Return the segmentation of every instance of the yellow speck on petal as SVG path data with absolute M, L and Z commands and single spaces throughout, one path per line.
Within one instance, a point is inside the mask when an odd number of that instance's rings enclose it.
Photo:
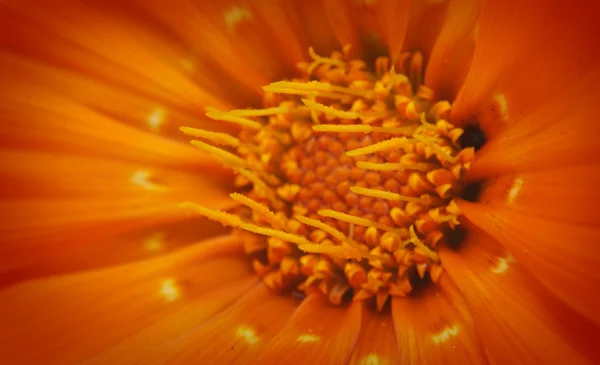
M 253 17 L 252 13 L 246 8 L 238 6 L 234 6 L 224 12 L 224 20 L 226 25 L 229 30 L 233 30 L 238 24 L 245 20 L 251 20 Z
M 148 116 L 147 118 L 147 122 L 149 126 L 152 131 L 158 131 L 160 127 L 164 120 L 166 113 L 164 109 L 160 108 L 155 108 L 157 109 L 152 110 Z
M 458 334 L 459 328 L 457 325 L 453 325 L 455 326 L 445 328 L 444 330 L 437 334 L 432 336 L 432 339 L 435 344 L 439 344 L 443 343 L 447 341 L 451 338 L 456 336 Z
M 500 274 L 504 273 L 508 270 L 510 262 L 511 263 L 517 262 L 515 260 L 509 252 L 506 257 L 498 258 L 497 265 L 491 268 L 492 273 Z
M 297 341 L 301 343 L 316 343 L 320 341 L 321 340 L 320 336 L 319 336 L 312 334 L 303 334 L 299 336 L 298 335 Z
M 360 365 L 383 365 L 388 363 L 389 362 L 383 360 L 379 355 L 371 353 L 360 359 L 359 364 Z
M 178 299 L 180 298 L 180 293 L 179 289 L 176 284 L 174 279 L 170 278 L 162 281 L 160 288 L 160 294 L 164 297 L 167 302 L 173 302 Z
M 155 191 L 163 189 L 161 186 L 154 183 L 150 180 L 152 176 L 150 172 L 146 170 L 138 170 L 133 173 L 130 179 L 130 182 L 135 185 L 139 186 L 148 190 L 153 190 Z
M 504 94 L 496 94 L 494 97 L 494 101 L 498 104 L 498 109 L 503 120 L 507 121 L 509 116 L 508 113 L 508 104 Z
M 523 183 L 524 182 L 522 178 L 518 177 L 516 177 L 509 191 L 508 196 L 508 202 L 509 204 L 513 204 L 516 198 L 519 194 L 521 190 Z
M 155 233 L 148 237 L 144 240 L 144 247 L 147 251 L 151 252 L 155 252 L 160 251 L 163 247 L 163 243 L 162 241 L 164 237 L 164 233 Z
M 255 345 L 260 341 L 260 337 L 256 335 L 256 331 L 252 328 L 247 326 L 239 326 L 236 331 L 236 336 L 241 339 L 248 343 L 250 345 Z

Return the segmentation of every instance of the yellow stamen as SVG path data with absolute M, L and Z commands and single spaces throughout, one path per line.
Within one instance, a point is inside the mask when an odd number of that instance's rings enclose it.
M 320 124 L 312 127 L 313 130 L 317 132 L 332 132 L 355 133 L 365 133 L 378 132 L 394 134 L 397 133 L 409 133 L 414 131 L 414 126 L 401 127 L 397 128 L 389 127 L 380 127 L 363 124 L 350 125 L 332 124 Z M 366 115 L 362 114 L 357 114 L 360 119 Z
M 261 215 L 275 228 L 284 230 L 286 229 L 286 225 L 284 221 L 274 213 L 266 206 L 244 195 L 237 193 L 233 193 L 229 195 L 232 199 L 248 207 L 257 213 Z
M 350 157 L 355 157 L 369 154 L 385 150 L 398 148 L 403 146 L 414 142 L 414 140 L 408 138 L 402 137 L 398 137 L 383 141 L 364 147 L 356 149 L 346 152 L 346 155 Z
M 197 140 L 192 140 L 190 143 L 193 145 L 215 157 L 216 157 L 231 166 L 245 166 L 246 162 L 241 158 L 229 152 Z
M 349 188 L 353 192 L 360 195 L 394 201 L 403 201 L 416 203 L 423 204 L 430 204 L 432 199 L 426 198 L 429 196 L 419 197 L 412 197 L 399 194 L 387 191 L 366 188 L 355 186 Z
M 303 244 L 298 246 L 299 249 L 308 253 L 318 253 L 341 258 L 346 259 L 354 259 L 359 260 L 363 258 L 363 254 L 355 249 L 347 247 L 337 246 L 328 246 L 317 244 Z
M 293 243 L 299 246 L 302 245 L 311 245 L 316 244 L 301 236 L 285 232 L 278 230 L 262 227 L 252 224 L 247 223 L 243 223 L 239 227 L 247 231 L 262 235 L 279 239 L 285 241 Z
M 201 129 L 197 128 L 185 127 L 180 127 L 180 130 L 187 135 L 202 138 L 214 142 L 215 144 L 232 147 L 237 147 L 241 145 L 241 141 L 239 139 L 232 136 L 226 133 L 214 132 Z
M 416 163 L 412 164 L 404 163 L 377 163 L 362 161 L 357 162 L 358 167 L 366 170 L 383 171 L 411 170 L 418 171 L 427 172 L 436 167 L 432 164 L 422 163 Z
M 260 129 L 262 126 L 262 124 L 258 122 L 239 116 L 233 115 L 226 112 L 220 111 L 216 109 L 211 107 L 207 107 L 206 110 L 208 111 L 205 115 L 211 119 L 221 121 L 228 122 L 240 125 L 246 127 L 254 129 Z
M 312 74 L 317 67 L 322 64 L 327 64 L 340 67 L 345 67 L 345 63 L 343 61 L 332 58 L 326 57 L 321 56 L 316 53 L 311 46 L 308 51 L 309 55 L 313 60 L 307 69 L 308 74 Z
M 425 144 L 433 149 L 435 153 L 436 153 L 440 156 L 439 157 L 445 160 L 450 163 L 454 163 L 456 162 L 456 158 L 450 155 L 445 151 L 443 150 L 433 141 L 431 139 L 421 135 L 415 134 L 412 136 L 417 140 L 424 143 Z
M 241 117 L 255 117 L 268 116 L 288 113 L 291 110 L 285 106 L 279 106 L 277 107 L 268 108 L 262 109 L 241 109 L 228 111 L 227 114 L 236 116 Z
M 310 108 L 324 113 L 331 116 L 344 119 L 355 119 L 359 117 L 358 113 L 350 111 L 344 111 L 338 110 L 334 108 L 326 106 L 317 102 L 307 99 L 302 99 L 303 103 Z
M 321 230 L 329 234 L 334 238 L 343 243 L 345 243 L 357 250 L 361 250 L 361 246 L 350 238 L 345 235 L 340 231 L 318 220 L 309 218 L 304 216 L 296 216 L 296 219 L 302 223 L 316 228 Z M 369 254 L 360 254 L 367 258 L 368 258 Z
M 236 215 L 231 214 L 217 210 L 209 209 L 193 203 L 189 202 L 185 202 L 178 205 L 181 208 L 190 209 L 201 215 L 218 222 L 224 225 L 233 227 L 237 227 L 241 226 L 244 222 Z
M 385 231 L 400 234 L 404 231 L 397 229 L 395 229 L 386 225 L 375 222 L 364 218 L 358 217 L 345 213 L 338 212 L 330 209 L 324 209 L 317 212 L 321 216 L 335 219 L 352 224 L 368 227 L 374 227 Z
M 420 240 L 416 234 L 414 227 L 414 225 L 411 225 L 409 229 L 410 238 L 406 241 L 406 243 L 411 242 L 422 251 L 427 256 L 435 261 L 439 261 L 439 257 L 437 253 L 433 251 L 428 247 Z

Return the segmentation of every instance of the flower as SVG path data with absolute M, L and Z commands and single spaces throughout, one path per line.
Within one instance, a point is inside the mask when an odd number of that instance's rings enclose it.
M 591 2 L 571 6 L 565 1 L 383 1 L 128 1 L 120 2 L 19 0 L 0 4 L 2 140 L 1 311 L 0 357 L 8 364 L 227 363 L 415 364 L 419 363 L 530 364 L 598 363 L 600 259 L 597 202 L 599 144 L 596 139 L 600 73 L 597 43 L 599 6 Z M 346 137 L 349 142 L 366 135 L 387 144 L 348 142 L 335 164 L 362 162 L 348 189 L 358 196 L 372 196 L 358 212 L 339 210 L 327 201 L 325 187 L 317 204 L 301 197 L 305 181 L 294 164 L 309 172 L 321 162 L 316 151 L 302 167 L 305 136 L 323 136 L 327 149 Z M 381 179 L 401 181 L 386 175 L 389 166 L 412 170 L 403 186 L 381 186 Z M 235 227 L 233 231 L 177 207 L 182 202 L 207 217 Z M 298 264 L 297 283 L 279 275 L 286 259 L 291 269 Z M 395 202 L 381 208 L 390 218 L 364 213 L 382 200 Z M 281 169 L 290 185 L 268 169 L 272 161 L 287 162 Z M 279 139 L 256 161 L 255 144 Z M 389 146 L 416 155 L 415 159 L 389 157 Z M 204 141 L 188 146 L 180 128 Z M 287 129 L 296 142 L 289 141 L 270 126 Z M 322 124 L 304 128 L 296 122 L 313 118 Z M 255 125 L 269 119 L 251 114 L 273 114 L 271 126 Z M 371 101 L 394 94 L 393 105 Z M 271 198 L 262 183 L 282 189 Z M 355 80 L 369 82 L 342 85 L 349 71 Z M 229 140 L 233 149 L 214 149 Z M 309 77 L 319 78 L 322 84 L 307 84 Z M 335 188 L 345 179 L 334 175 Z M 293 146 L 281 152 L 277 145 Z

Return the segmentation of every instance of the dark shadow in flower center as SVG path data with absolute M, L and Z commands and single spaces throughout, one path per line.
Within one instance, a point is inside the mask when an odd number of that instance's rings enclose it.
M 459 226 L 454 229 L 448 231 L 445 235 L 445 243 L 451 250 L 455 251 L 459 250 L 465 240 L 467 233 L 466 228 Z
M 486 137 L 480 127 L 478 123 L 471 123 L 463 128 L 464 132 L 458 141 L 461 147 L 464 148 L 473 147 L 477 151 L 484 145 L 486 141 Z
M 477 202 L 482 191 L 483 183 L 481 182 L 474 182 L 466 185 L 461 194 L 461 198 L 467 201 L 472 202 Z

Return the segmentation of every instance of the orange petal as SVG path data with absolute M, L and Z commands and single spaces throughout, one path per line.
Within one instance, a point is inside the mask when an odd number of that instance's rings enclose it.
M 600 353 L 597 348 L 597 339 L 600 334 L 598 328 L 558 301 L 533 278 L 526 270 L 527 263 L 517 261 L 492 238 L 474 227 L 469 226 L 465 242 L 461 245 L 458 253 L 450 250 L 444 246 L 440 248 L 440 256 L 449 275 L 465 296 L 488 357 L 491 364 L 560 364 L 564 363 L 583 364 L 598 363 Z M 508 231 L 518 237 L 520 232 Z M 530 227 L 530 231 L 536 231 L 539 227 Z M 593 291 L 594 286 L 590 286 L 589 292 Z
M 460 209 L 469 220 L 497 240 L 504 246 L 555 295 L 581 313 L 597 323 L 600 323 L 600 315 L 596 309 L 600 304 L 600 293 L 594 290 L 600 283 L 600 251 L 597 244 L 600 240 L 600 229 L 529 216 L 504 208 L 483 206 L 484 205 L 461 202 Z
M 3 263 L 2 270 L 12 270 L 32 265 L 61 254 L 66 250 L 84 242 L 88 243 L 135 228 L 188 219 L 192 214 L 176 205 L 180 202 L 191 199 L 217 209 L 229 208 L 234 204 L 226 193 L 226 188 L 214 182 L 207 182 L 204 178 L 175 170 L 102 159 L 52 153 L 23 152 L 19 150 L 0 150 L 0 155 L 5 162 L 2 173 L 1 194 L 0 250 Z
M 349 307 L 333 306 L 321 295 L 315 293 L 307 297 L 292 316 L 286 325 L 267 345 L 258 356 L 256 364 L 266 364 L 299 363 L 329 365 L 346 364 L 349 360 L 359 334 L 361 326 L 362 302 L 352 302 Z
M 572 223 L 586 225 L 593 227 L 600 223 L 600 217 L 597 213 L 597 207 L 600 200 L 600 190 L 596 187 L 600 186 L 600 165 L 589 166 L 581 165 L 577 166 L 507 175 L 493 179 L 486 183 L 479 196 L 478 201 L 484 204 L 510 209 L 517 212 L 546 219 L 555 220 L 565 223 Z
M 268 343 L 281 329 L 299 304 L 297 300 L 274 292 L 262 283 L 231 306 L 214 317 L 204 325 L 178 340 L 176 345 L 163 350 L 159 358 L 153 357 L 153 361 L 175 364 L 211 364 L 250 363 L 250 359 L 260 356 L 262 350 Z M 127 354 L 128 348 L 123 345 L 123 351 Z
M 413 52 L 419 51 L 423 54 L 425 62 L 430 58 L 431 52 L 442 27 L 446 14 L 448 5 L 448 1 L 429 1 L 411 0 L 409 19 L 403 46 L 402 47 L 403 51 Z M 390 15 L 397 17 L 399 13 L 395 13 Z
M 340 45 L 352 45 L 351 51 L 355 54 L 362 54 L 363 51 L 362 46 L 360 30 L 358 24 L 358 14 L 354 11 L 356 8 L 349 5 L 347 0 L 324 0 L 323 2 L 329 21 L 338 41 Z
M 296 11 L 293 16 L 298 18 L 302 26 L 302 37 L 306 37 L 310 45 L 314 47 L 315 51 L 319 54 L 326 55 L 330 54 L 334 50 L 339 50 L 341 45 L 337 42 L 336 34 L 329 21 L 325 6 L 324 1 L 320 0 L 304 0 L 300 2 L 294 2 Z
M 392 299 L 392 314 L 400 361 L 397 363 L 416 364 L 424 363 L 431 364 L 485 364 L 486 360 L 476 332 L 472 324 L 472 320 L 464 302 L 458 297 L 449 298 L 437 288 L 428 288 L 423 292 L 411 297 Z
M 387 311 L 380 313 L 376 312 L 374 308 L 368 308 L 364 306 L 361 330 L 350 363 L 352 365 L 393 365 L 398 363 L 398 354 L 393 324 L 391 316 Z
M 142 94 L 149 95 L 189 110 L 199 110 L 201 106 L 207 103 L 211 104 L 220 102 L 210 91 L 195 83 L 190 78 L 184 60 L 193 56 L 192 52 L 184 47 L 163 28 L 156 25 L 152 18 L 129 19 L 126 12 L 119 11 L 111 13 L 110 8 L 115 6 L 108 3 L 97 5 L 73 1 L 66 1 L 59 4 L 51 4 L 38 0 L 4 2 L 0 14 L 5 31 L 0 41 L 5 49 L 55 65 L 92 75 L 110 83 L 114 83 Z M 111 32 L 106 31 L 106 24 L 111 24 Z
M 454 100 L 464 81 L 470 67 L 475 48 L 476 28 L 481 5 L 479 0 L 449 0 L 445 21 L 431 52 L 431 56 L 425 73 L 425 85 L 435 91 L 436 100 Z
M 110 158 L 140 163 L 150 163 L 154 165 L 188 167 L 215 166 L 214 161 L 193 147 L 165 139 L 147 132 L 131 127 L 72 100 L 66 95 L 56 94 L 40 85 L 27 82 L 27 79 L 18 80 L 13 78 L 7 80 L 0 85 L 0 104 L 3 109 L 0 126 L 0 136 L 4 148 L 19 148 L 60 152 L 70 152 L 90 156 Z
M 551 168 L 581 164 L 591 164 L 600 162 L 600 146 L 596 137 L 600 131 L 600 126 L 594 121 L 600 110 L 597 101 L 600 96 L 600 90 L 596 87 L 600 81 L 600 68 L 585 78 L 572 83 L 569 87 L 526 116 L 513 123 L 501 133 L 491 140 L 480 150 L 469 174 L 473 179 L 517 171 L 525 171 L 543 168 Z
M 19 261 L 19 265 L 11 264 L 4 265 L 0 273 L 0 286 L 9 285 L 15 282 L 45 276 L 69 273 L 122 264 L 164 255 L 207 239 L 226 233 L 227 229 L 217 223 L 210 223 L 202 218 L 191 218 L 179 222 L 162 224 L 155 222 L 146 227 L 112 235 L 104 231 L 102 235 L 92 234 L 75 242 L 48 242 L 44 245 L 38 245 L 34 248 L 26 244 L 21 257 L 14 260 Z
M 0 335 L 0 353 L 7 363 L 77 363 L 119 344 L 148 327 L 163 320 L 166 316 L 187 310 L 188 322 L 200 323 L 226 306 L 256 283 L 246 258 L 232 252 L 239 252 L 240 241 L 232 238 L 227 242 L 219 241 L 207 242 L 165 257 L 81 274 L 61 276 L 32 281 L 17 285 L 0 292 L 0 310 L 7 315 L 2 316 L 1 324 L 3 329 Z M 148 346 L 135 349 L 130 348 L 127 355 L 136 357 L 144 354 Z M 168 324 L 180 331 L 193 329 L 171 319 Z M 163 344 L 173 338 L 164 333 L 154 333 Z M 194 305 L 193 315 L 185 308 Z
M 536 109 L 572 83 L 585 78 L 598 65 L 596 56 L 600 51 L 596 36 L 600 31 L 600 25 L 597 21 L 600 10 L 598 2 L 586 2 L 576 6 L 571 6 L 562 0 L 536 1 L 509 0 L 505 1 L 483 0 L 477 45 L 470 70 L 464 85 L 457 98 L 453 110 L 453 121 L 466 121 L 474 119 L 482 123 L 484 128 L 490 132 L 503 129 L 506 125 L 519 120 Z M 504 106 L 497 107 L 495 100 L 504 99 Z M 491 109 L 497 110 L 491 115 L 485 113 Z M 509 118 L 502 118 L 500 114 L 507 114 Z

